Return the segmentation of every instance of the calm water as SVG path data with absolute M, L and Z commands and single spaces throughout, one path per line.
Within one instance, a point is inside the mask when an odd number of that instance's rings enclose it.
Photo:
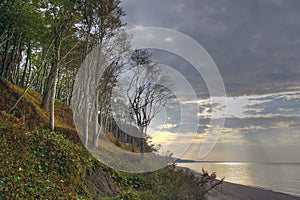
M 287 193 L 298 196 L 300 196 L 300 164 L 280 163 L 250 163 L 228 162 L 214 162 L 212 163 L 181 163 L 178 165 L 184 166 L 199 172 L 202 170 L 202 166 L 206 170 L 210 172 L 216 172 L 218 178 L 226 177 L 225 178 L 226 181 L 245 185 L 255 186 L 282 192 Z

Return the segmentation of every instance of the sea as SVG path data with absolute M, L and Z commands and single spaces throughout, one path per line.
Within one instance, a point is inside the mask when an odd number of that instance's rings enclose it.
M 300 163 L 261 163 L 239 162 L 190 162 L 186 163 L 180 163 L 177 165 L 187 167 L 197 172 L 201 172 L 203 168 L 209 172 L 216 172 L 217 178 L 221 178 L 225 177 L 225 181 L 240 184 L 268 189 L 289 194 L 300 197 Z

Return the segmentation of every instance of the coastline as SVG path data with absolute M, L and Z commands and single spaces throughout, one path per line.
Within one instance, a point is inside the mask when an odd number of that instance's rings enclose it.
M 232 183 L 224 181 L 222 184 L 218 185 L 206 194 L 207 200 L 300 200 L 300 197 L 299 197 L 284 193 L 270 190 L 262 188 Z M 175 168 L 186 173 L 193 173 L 195 177 L 200 176 L 201 176 L 201 173 L 195 171 L 189 168 L 178 166 Z
M 208 200 L 266 200 L 300 200 L 300 197 L 290 195 L 290 194 L 283 193 L 270 190 L 261 188 L 243 185 L 228 182 L 224 181 L 221 185 L 216 186 L 215 188 L 208 192 L 207 197 Z

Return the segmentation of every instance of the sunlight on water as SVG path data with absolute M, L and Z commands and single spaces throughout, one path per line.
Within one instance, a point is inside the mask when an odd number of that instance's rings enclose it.
M 230 182 L 237 183 L 245 185 L 255 185 L 251 177 L 252 176 L 250 168 L 250 163 L 232 162 L 223 162 L 219 163 L 215 163 L 211 164 L 208 163 L 203 165 L 204 168 L 209 171 L 212 170 L 217 173 L 217 178 L 221 178 L 225 177 L 226 180 Z
M 235 162 L 219 162 L 221 163 L 217 163 L 215 164 L 229 165 L 244 165 L 249 163 Z
M 300 196 L 300 164 L 276 163 L 261 163 L 227 162 L 214 162 L 210 163 L 181 163 L 180 166 L 184 166 L 199 172 L 204 168 L 206 170 L 211 173 L 216 172 L 218 178 L 222 178 L 225 177 L 225 181 L 246 185 L 260 187 L 273 190 L 275 191 L 279 191 L 295 195 Z

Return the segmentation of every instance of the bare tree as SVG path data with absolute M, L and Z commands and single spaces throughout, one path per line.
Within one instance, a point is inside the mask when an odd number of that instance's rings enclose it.
M 157 64 L 151 63 L 151 54 L 145 50 L 135 50 L 131 57 L 133 62 L 133 66 L 128 74 L 131 76 L 128 87 L 126 93 L 129 103 L 129 110 L 131 116 L 134 120 L 139 128 L 141 136 L 140 143 L 141 153 L 144 153 L 145 149 L 147 128 L 150 124 L 152 119 L 158 114 L 160 110 L 166 103 L 168 99 L 172 97 L 171 90 L 168 88 L 172 85 L 166 81 L 164 76 L 161 75 L 161 69 Z

